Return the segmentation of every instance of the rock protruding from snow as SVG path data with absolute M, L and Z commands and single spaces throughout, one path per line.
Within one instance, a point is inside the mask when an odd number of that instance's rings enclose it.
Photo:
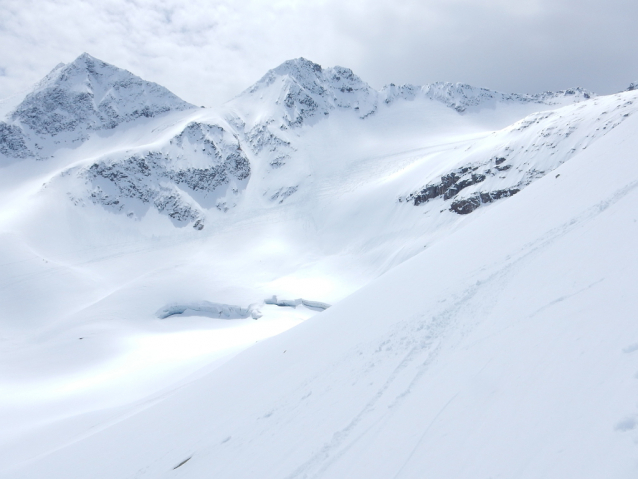
M 638 90 L 638 81 L 634 82 L 632 82 L 629 86 L 626 91 L 631 91 Z
M 132 218 L 141 218 L 151 206 L 170 217 L 178 227 L 192 222 L 194 228 L 200 230 L 204 227 L 205 210 L 214 206 L 221 211 L 226 211 L 234 206 L 238 196 L 245 187 L 251 171 L 249 162 L 235 136 L 220 126 L 191 122 L 166 145 L 158 150 L 102 159 L 93 163 L 90 167 L 81 169 L 75 174 L 84 180 L 89 188 L 86 194 L 91 201 L 114 212 L 123 213 Z M 72 197 L 73 202 L 82 203 L 83 197 Z
M 144 117 L 152 117 L 169 111 L 190 109 L 195 107 L 179 98 L 164 87 L 142 79 L 125 70 L 116 67 L 84 53 L 70 64 L 60 64 L 49 73 L 10 115 L 10 119 L 41 135 L 57 135 L 64 132 L 76 132 L 81 140 L 87 137 L 86 131 L 108 129 L 112 129 L 120 124 Z
M 36 156 L 29 148 L 27 144 L 27 140 L 22 129 L 15 125 L 9 124 L 4 122 L 0 122 L 0 154 L 11 159 L 22 159 Z

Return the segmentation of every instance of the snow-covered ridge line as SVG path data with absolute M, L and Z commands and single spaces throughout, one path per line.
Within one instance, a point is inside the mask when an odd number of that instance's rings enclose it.
M 592 98 L 594 94 L 580 87 L 554 92 L 545 92 L 534 94 L 503 93 L 462 83 L 436 82 L 436 83 L 418 86 L 408 84 L 399 86 L 392 84 L 384 86 L 380 93 L 385 96 L 384 103 L 389 104 L 399 99 L 411 101 L 419 96 L 440 102 L 460 113 L 488 104 L 503 102 L 538 103 L 543 104 L 556 104 L 557 99 L 566 97 L 571 98 L 575 101 L 580 101 Z
M 496 139 L 496 147 L 482 148 L 479 143 L 476 153 L 471 153 L 462 164 L 456 166 L 418 190 L 398 199 L 418 206 L 434 200 L 452 201 L 448 210 L 460 214 L 469 214 L 482 205 L 514 195 L 534 181 L 554 170 L 577 152 L 585 149 L 594 142 L 608 133 L 632 115 L 638 112 L 638 101 L 635 92 L 628 92 L 564 107 L 553 111 L 532 114 L 500 132 L 495 133 L 489 140 L 492 144 Z

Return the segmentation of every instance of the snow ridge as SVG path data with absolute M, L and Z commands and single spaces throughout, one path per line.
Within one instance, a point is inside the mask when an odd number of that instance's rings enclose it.
M 507 94 L 483 88 L 474 87 L 470 85 L 461 83 L 437 82 L 422 86 L 389 84 L 382 89 L 381 95 L 385 97 L 383 101 L 388 105 L 400 99 L 410 101 L 420 97 L 426 98 L 440 102 L 460 113 L 483 106 L 495 104 L 499 102 L 519 102 L 524 103 L 555 104 L 557 99 L 568 97 L 577 102 L 591 98 L 594 94 L 580 87 L 556 92 L 545 92 L 537 94 Z
M 418 206 L 436 199 L 445 201 L 452 200 L 448 210 L 460 214 L 468 214 L 485 204 L 514 195 L 537 179 L 551 172 L 571 157 L 611 131 L 632 115 L 638 112 L 635 95 L 626 93 L 612 96 L 605 102 L 590 101 L 551 111 L 532 114 L 494 135 L 489 141 L 498 146 L 485 149 L 479 144 L 476 152 L 469 155 L 462 164 L 446 172 L 417 191 L 398 199 Z

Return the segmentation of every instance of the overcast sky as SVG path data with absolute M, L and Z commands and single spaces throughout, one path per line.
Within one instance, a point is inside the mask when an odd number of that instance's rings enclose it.
M 624 90 L 631 81 L 638 81 L 638 0 L 405 0 L 383 1 L 338 0 L 247 0 L 243 1 L 185 0 L 0 0 L 0 99 L 25 90 L 60 62 L 70 62 L 83 51 L 165 86 L 189 102 L 213 107 L 225 102 L 259 79 L 269 69 L 288 59 L 303 56 L 324 66 L 347 66 L 376 89 L 389 82 L 423 84 L 439 81 L 462 82 L 507 92 L 535 92 L 581 86 L 602 94 Z

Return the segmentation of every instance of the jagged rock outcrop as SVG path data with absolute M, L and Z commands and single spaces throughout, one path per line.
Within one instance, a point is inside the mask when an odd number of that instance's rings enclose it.
M 475 173 L 479 166 L 466 166 L 457 169 L 441 177 L 438 183 L 427 185 L 419 191 L 411 194 L 406 197 L 406 201 L 411 201 L 417 206 L 430 200 L 441 196 L 444 200 L 448 200 L 467 187 L 481 182 L 485 180 L 485 174 Z
M 11 159 L 23 159 L 31 157 L 35 157 L 35 155 L 30 149 L 27 144 L 27 140 L 22 129 L 15 125 L 9 124 L 5 122 L 0 122 L 0 154 Z
M 167 215 L 179 226 L 192 223 L 194 228 L 203 229 L 205 210 L 213 206 L 224 212 L 235 205 L 231 202 L 245 186 L 251 171 L 249 162 L 236 137 L 220 126 L 193 122 L 158 151 L 149 151 L 128 156 L 103 159 L 74 173 L 87 183 L 89 200 L 114 212 L 124 213 L 131 217 L 141 217 L 150 206 Z

